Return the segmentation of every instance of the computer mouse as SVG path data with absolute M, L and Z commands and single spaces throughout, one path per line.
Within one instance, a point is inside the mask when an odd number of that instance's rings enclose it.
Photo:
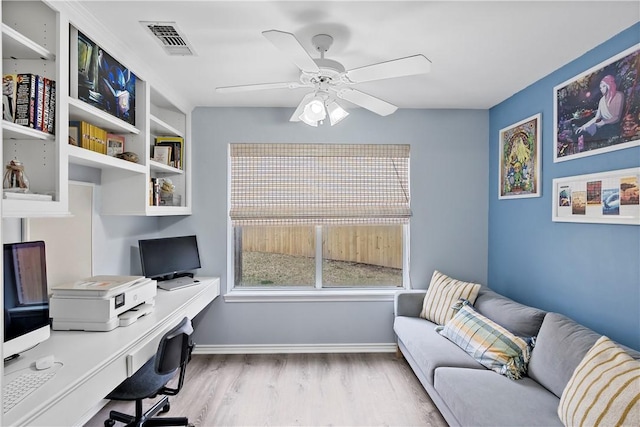
M 53 355 L 49 355 L 38 359 L 35 363 L 35 368 L 38 370 L 43 370 L 48 369 L 52 367 L 55 361 Z

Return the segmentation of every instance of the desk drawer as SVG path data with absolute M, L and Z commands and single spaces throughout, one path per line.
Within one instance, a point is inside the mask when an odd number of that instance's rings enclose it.
M 127 354 L 125 359 L 126 361 L 126 369 L 127 377 L 129 377 L 137 371 L 152 357 L 156 354 L 160 341 L 164 335 L 172 326 L 170 326 L 161 332 L 150 337 Z

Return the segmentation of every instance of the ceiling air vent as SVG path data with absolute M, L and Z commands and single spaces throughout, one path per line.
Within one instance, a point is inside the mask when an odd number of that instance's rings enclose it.
M 167 54 L 174 56 L 192 56 L 196 54 L 190 45 L 185 36 L 182 35 L 174 22 L 155 22 L 141 21 L 141 23 L 158 41 Z

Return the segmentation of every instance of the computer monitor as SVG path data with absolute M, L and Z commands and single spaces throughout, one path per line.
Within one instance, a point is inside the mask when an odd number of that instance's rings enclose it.
M 141 259 L 142 273 L 146 277 L 158 280 L 166 280 L 188 275 L 192 276 L 192 271 L 201 268 L 196 235 L 139 240 L 139 250 Z
M 4 331 L 3 358 L 7 360 L 33 347 L 49 338 L 50 334 L 49 307 L 46 268 L 45 245 L 44 241 L 34 241 L 4 244 L 3 270 L 4 274 Z

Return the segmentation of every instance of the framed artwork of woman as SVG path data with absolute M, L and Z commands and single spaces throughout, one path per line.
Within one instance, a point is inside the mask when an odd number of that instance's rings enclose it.
M 640 46 L 636 45 L 583 73 L 559 85 L 554 88 L 554 162 L 558 162 L 640 145 Z

